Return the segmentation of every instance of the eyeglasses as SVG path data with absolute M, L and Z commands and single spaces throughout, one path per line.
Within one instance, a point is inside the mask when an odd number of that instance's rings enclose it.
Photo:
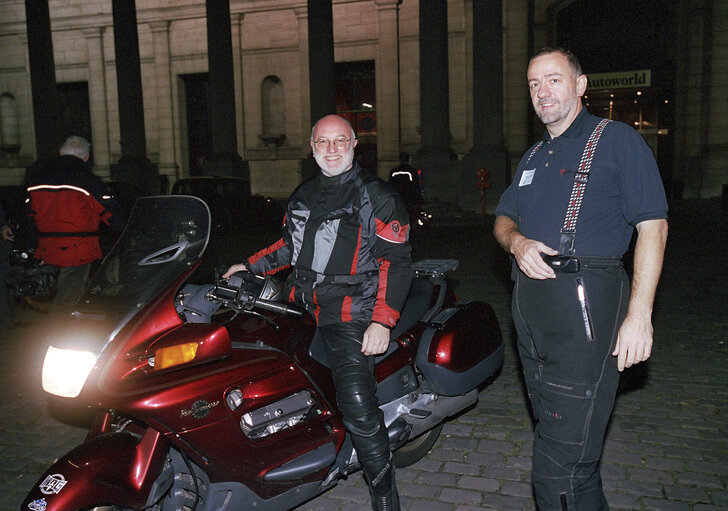
M 334 147 L 338 149 L 344 148 L 351 139 L 342 136 L 331 140 L 323 138 L 313 141 L 315 147 L 317 151 L 322 151 L 326 149 L 333 143 Z

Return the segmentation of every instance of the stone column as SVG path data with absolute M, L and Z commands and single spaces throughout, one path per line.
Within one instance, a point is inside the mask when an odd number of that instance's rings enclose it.
M 725 96 L 728 91 L 728 64 L 724 49 L 728 41 L 728 5 L 721 1 L 704 0 L 691 3 L 685 10 L 678 10 L 679 45 L 676 78 L 676 110 L 674 164 L 677 198 L 710 198 L 722 196 L 724 183 L 728 183 L 728 144 L 726 136 L 728 109 L 724 101 L 714 100 Z
M 249 169 L 237 153 L 237 138 L 232 45 L 231 20 L 229 0 L 206 0 L 208 57 L 209 67 L 209 92 L 211 139 L 212 153 L 203 167 L 203 173 L 209 175 L 234 175 L 249 179 Z
M 486 201 L 485 210 L 493 212 L 509 178 L 507 170 L 507 157 L 503 135 L 503 53 L 502 0 L 477 0 L 472 2 L 473 26 L 472 44 L 473 108 L 473 145 L 468 154 L 463 158 L 462 169 L 463 174 L 460 183 L 460 204 L 467 209 L 480 209 L 480 192 L 475 186 L 477 170 L 484 167 L 488 172 L 491 188 L 486 191 Z
M 375 69 L 377 104 L 377 148 L 379 164 L 379 175 L 384 179 L 388 178 L 389 170 L 399 164 L 400 131 L 399 76 L 398 59 L 399 55 L 398 26 L 398 5 L 401 0 L 375 0 L 378 18 L 379 39 Z
M 296 17 L 298 26 L 299 46 L 299 54 L 300 78 L 299 87 L 301 115 L 300 114 L 301 127 L 300 125 L 302 157 L 310 153 L 310 148 L 308 143 L 311 127 L 310 94 L 309 79 L 308 56 L 308 27 L 307 14 L 308 12 L 306 8 L 295 8 L 294 13 Z
M 104 27 L 91 27 L 82 30 L 87 42 L 89 77 L 89 95 L 94 165 L 96 171 L 102 175 L 108 175 L 111 160 L 110 149 L 106 86 L 105 65 L 103 42 Z
M 332 0 L 308 0 L 308 53 L 309 71 L 311 122 L 313 123 L 325 115 L 335 113 L 335 84 L 333 28 Z
M 308 51 L 310 102 L 310 114 L 311 124 L 326 115 L 335 113 L 335 82 L 334 59 L 333 28 L 332 0 L 308 0 Z M 314 176 L 318 171 L 318 167 L 311 156 L 302 162 L 302 175 L 304 179 Z
M 728 189 L 724 190 L 728 183 L 728 137 L 726 133 L 728 129 L 728 103 L 725 99 L 716 102 L 716 98 L 725 98 L 728 93 L 728 62 L 725 49 L 728 44 L 728 4 L 724 1 L 709 0 L 705 3 L 710 5 L 708 10 L 711 29 L 706 31 L 705 44 L 710 50 L 706 50 L 706 57 L 711 60 L 703 80 L 710 81 L 703 89 L 703 100 L 709 104 L 709 124 L 707 130 L 706 145 L 703 151 L 703 166 L 705 172 L 701 180 L 700 198 L 724 197 L 724 201 L 728 201 Z
M 420 1 L 419 6 L 420 90 L 420 125 L 421 143 L 418 151 L 413 158 L 413 165 L 422 169 L 429 199 L 437 199 L 451 202 L 456 199 L 456 188 L 452 184 L 458 177 L 450 157 L 449 103 L 448 43 L 447 2 L 437 1 Z
M 150 162 L 146 155 L 146 140 L 137 23 L 135 4 L 133 0 L 112 0 L 116 72 L 120 129 L 121 157 L 118 163 L 112 166 L 111 173 L 113 179 L 135 183 L 139 185 L 150 193 L 157 193 L 159 189 L 159 180 L 157 167 Z
M 25 4 L 28 52 L 36 152 L 36 165 L 41 165 L 57 157 L 59 148 L 63 141 L 63 134 L 60 133 L 52 39 L 48 0 L 26 0 Z
M 231 16 L 231 29 L 233 64 L 233 77 L 236 120 L 237 144 L 237 152 L 244 160 L 246 151 L 245 140 L 245 120 L 243 62 L 242 56 L 243 36 L 243 28 L 244 13 L 238 13 Z
M 165 176 L 165 180 L 176 179 L 178 166 L 175 160 L 176 154 L 174 119 L 174 112 L 172 98 L 172 75 L 170 57 L 169 30 L 170 22 L 165 20 L 154 22 L 149 24 L 152 33 L 155 75 L 155 92 L 156 104 L 158 131 L 157 135 L 159 142 L 159 161 L 160 175 Z

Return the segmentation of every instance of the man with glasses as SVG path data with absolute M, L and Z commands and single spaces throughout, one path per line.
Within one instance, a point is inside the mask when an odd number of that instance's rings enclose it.
M 337 393 L 337 402 L 370 488 L 374 511 L 400 510 L 387 432 L 375 395 L 374 356 L 386 352 L 390 341 L 390 329 L 394 327 L 409 290 L 411 275 L 408 216 L 403 202 L 390 185 L 367 172 L 353 159 L 357 140 L 350 124 L 341 117 L 330 115 L 322 118 L 313 127 L 310 144 L 321 173 L 298 186 L 289 200 L 282 238 L 271 246 L 249 257 L 245 262 L 231 266 L 223 277 L 248 269 L 257 274 L 272 274 L 292 266 L 294 285 L 293 294 L 297 302 L 304 304 L 317 321 L 317 340 L 323 343 Z

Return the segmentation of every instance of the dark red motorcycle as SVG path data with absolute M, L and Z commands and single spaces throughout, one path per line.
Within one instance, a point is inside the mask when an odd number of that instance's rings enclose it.
M 210 230 L 210 211 L 204 201 L 187 195 L 138 198 L 124 233 L 90 282 L 63 330 L 56 331 L 43 364 L 42 385 L 49 394 L 99 410 L 84 442 L 61 458 L 35 484 L 20 509 L 35 511 L 100 509 L 166 510 L 283 510 L 292 508 L 335 486 L 340 479 L 359 469 L 356 453 L 341 421 L 325 354 L 314 338 L 315 324 L 298 306 L 285 301 L 287 283 L 243 273 L 213 284 L 190 283 L 207 244 Z M 492 308 L 484 302 L 459 302 L 447 285 L 445 273 L 458 265 L 454 260 L 426 260 L 414 265 L 415 279 L 388 351 L 377 359 L 378 399 L 387 424 L 396 465 L 405 466 L 420 460 L 436 441 L 444 421 L 476 403 L 479 387 L 499 370 L 504 356 L 500 329 Z

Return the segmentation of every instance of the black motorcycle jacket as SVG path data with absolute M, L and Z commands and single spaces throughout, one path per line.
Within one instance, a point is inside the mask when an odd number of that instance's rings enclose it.
M 392 328 L 396 323 L 410 287 L 412 276 L 409 239 L 409 221 L 404 203 L 390 185 L 364 170 L 355 161 L 352 169 L 337 176 L 327 177 L 320 173 L 297 188 L 289 200 L 281 240 L 248 258 L 245 265 L 256 274 L 271 274 L 290 266 L 294 267 L 294 298 L 314 314 L 319 326 L 357 320 L 373 321 Z

